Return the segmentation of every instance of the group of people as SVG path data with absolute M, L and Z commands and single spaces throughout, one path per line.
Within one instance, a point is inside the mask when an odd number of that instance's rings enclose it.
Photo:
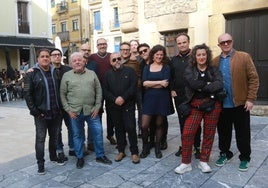
M 172 98 L 173 97 L 179 120 L 181 135 L 181 145 L 175 155 L 183 157 L 181 163 L 174 171 L 181 174 L 192 170 L 191 161 L 192 150 L 194 144 L 195 158 L 200 160 L 198 166 L 204 173 L 212 171 L 208 164 L 216 130 L 218 129 L 220 156 L 216 162 L 216 166 L 222 166 L 232 158 L 233 154 L 230 150 L 233 124 L 236 132 L 237 145 L 240 152 L 240 162 L 239 170 L 247 171 L 250 159 L 250 111 L 256 98 L 259 85 L 258 75 L 253 62 L 248 53 L 234 50 L 232 36 L 227 33 L 220 35 L 218 39 L 218 45 L 222 51 L 221 55 L 212 60 L 212 53 L 206 44 L 197 45 L 190 49 L 190 37 L 185 33 L 181 33 L 177 36 L 176 41 L 179 53 L 170 60 L 167 56 L 165 47 L 161 45 L 156 45 L 151 48 L 146 42 L 141 44 L 136 40 L 120 43 L 120 52 L 107 53 L 107 42 L 103 37 L 97 40 L 97 53 L 91 55 L 89 45 L 83 44 L 80 48 L 80 52 L 74 52 L 70 57 L 71 68 L 61 64 L 62 52 L 58 49 L 41 49 L 38 53 L 38 63 L 26 74 L 24 94 L 30 112 L 34 117 L 36 129 L 36 156 L 39 174 L 45 174 L 44 161 L 44 146 L 47 130 L 49 135 L 49 155 L 52 162 L 62 165 L 68 160 L 64 153 L 61 132 L 63 118 L 68 130 L 69 155 L 77 157 L 76 168 L 84 168 L 84 156 L 90 151 L 96 151 L 96 161 L 106 164 L 113 164 L 105 155 L 103 145 L 102 113 L 105 105 L 107 121 L 107 138 L 112 145 L 117 145 L 118 155 L 114 158 L 117 163 L 126 157 L 125 150 L 128 141 L 133 164 L 140 164 L 140 158 L 146 158 L 150 153 L 151 148 L 155 147 L 155 158 L 162 158 L 162 150 L 167 148 L 167 135 L 168 125 L 167 116 L 174 113 Z M 142 150 L 139 154 L 137 137 L 142 137 Z M 136 106 L 138 110 L 137 124 L 135 116 Z M 203 136 L 201 148 L 200 147 L 202 128 Z M 84 128 L 86 122 L 87 126 L 87 134 Z

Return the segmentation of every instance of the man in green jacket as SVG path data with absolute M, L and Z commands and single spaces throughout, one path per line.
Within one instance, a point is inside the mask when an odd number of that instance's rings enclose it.
M 92 71 L 85 68 L 85 62 L 83 59 L 83 54 L 79 52 L 74 52 L 70 57 L 71 63 L 73 70 L 66 72 L 63 76 L 61 83 L 60 92 L 61 99 L 64 110 L 68 113 L 71 119 L 72 129 L 73 129 L 74 147 L 77 159 L 77 168 L 83 168 L 84 164 L 83 151 L 83 144 L 85 140 L 84 133 L 84 122 L 86 121 L 89 128 L 93 135 L 95 152 L 96 154 L 96 161 L 101 163 L 108 164 L 112 164 L 112 162 L 106 157 L 104 153 L 103 140 L 103 131 L 98 112 L 101 106 L 102 95 L 102 91 L 101 86 L 96 74 Z

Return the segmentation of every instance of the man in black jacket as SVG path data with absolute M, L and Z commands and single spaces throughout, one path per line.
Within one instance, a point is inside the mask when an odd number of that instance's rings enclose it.
M 44 158 L 45 142 L 47 131 L 49 135 L 49 156 L 51 161 L 63 165 L 65 161 L 58 160 L 56 152 L 57 144 L 57 136 L 59 129 L 61 121 L 61 114 L 59 102 L 60 99 L 58 89 L 60 83 L 58 73 L 50 63 L 50 51 L 47 49 L 42 49 L 38 51 L 38 63 L 33 67 L 33 71 L 26 74 L 25 79 L 25 83 L 24 94 L 27 105 L 30 111 L 30 114 L 34 116 L 34 120 L 36 129 L 36 137 L 35 144 L 36 156 L 38 167 L 38 174 L 45 174 L 44 162 L 45 162 Z
M 180 110 L 179 105 L 183 103 L 186 99 L 184 89 L 185 91 L 185 82 L 183 76 L 186 67 L 187 67 L 191 51 L 189 47 L 190 43 L 190 37 L 185 33 L 181 33 L 176 37 L 176 41 L 179 52 L 178 55 L 174 56 L 171 60 L 170 66 L 171 68 L 171 81 L 170 85 L 171 91 L 171 95 L 174 99 L 175 105 L 177 112 L 179 120 L 180 128 L 181 135 L 182 135 L 185 121 L 187 117 L 180 116 Z M 199 160 L 200 154 L 200 142 L 201 128 L 200 126 L 196 134 L 194 144 L 195 158 Z M 175 156 L 180 156 L 182 152 L 182 148 L 180 145 L 178 152 L 176 152 Z
M 115 126 L 115 132 L 117 143 L 119 153 L 115 159 L 116 163 L 120 161 L 126 156 L 124 151 L 125 147 L 126 134 L 127 132 L 130 145 L 130 149 L 132 156 L 132 162 L 135 164 L 139 163 L 140 161 L 138 154 L 137 137 L 135 119 L 135 97 L 137 90 L 137 76 L 133 68 L 123 66 L 121 61 L 121 57 L 119 53 L 112 53 L 110 57 L 110 62 L 113 69 L 108 71 L 105 75 L 103 85 L 103 90 L 104 96 L 106 103 L 107 112 L 110 115 L 112 122 Z

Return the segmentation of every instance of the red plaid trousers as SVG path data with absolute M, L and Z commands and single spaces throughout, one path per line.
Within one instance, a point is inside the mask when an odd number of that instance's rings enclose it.
M 203 121 L 203 138 L 200 159 L 200 161 L 207 162 L 209 161 L 209 159 L 213 143 L 217 125 L 220 113 L 222 109 L 221 104 L 220 102 L 216 102 L 215 105 L 215 109 L 210 112 L 211 113 L 206 113 L 197 109 L 193 107 L 190 114 L 186 120 L 185 123 L 182 138 L 182 163 L 188 164 L 191 163 L 192 149 L 193 144 L 194 142 L 194 138 L 198 128 L 201 123 L 202 119 Z M 198 106 L 205 100 L 203 99 L 193 99 L 191 103 L 192 106 Z

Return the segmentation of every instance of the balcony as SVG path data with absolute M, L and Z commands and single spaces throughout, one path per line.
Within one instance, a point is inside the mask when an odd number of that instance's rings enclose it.
M 58 31 L 57 36 L 59 36 L 59 38 L 60 38 L 62 42 L 69 41 L 69 31 L 64 31 L 66 32 L 59 32 Z
M 57 11 L 56 11 L 58 14 L 63 13 L 68 11 L 68 3 L 66 1 L 62 1 L 59 3 L 57 3 Z

